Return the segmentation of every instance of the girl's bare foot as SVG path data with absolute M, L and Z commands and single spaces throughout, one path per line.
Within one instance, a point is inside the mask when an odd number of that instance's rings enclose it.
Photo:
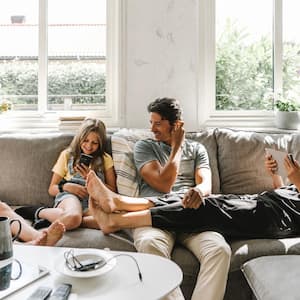
M 104 234 L 108 234 L 114 232 L 118 230 L 120 230 L 120 228 L 115 227 L 113 223 L 112 222 L 111 214 L 106 213 L 100 206 L 95 203 L 95 201 L 91 196 L 89 199 L 89 210 L 92 215 L 93 215 L 94 219 L 97 223 L 100 229 L 101 229 Z
M 40 232 L 40 235 L 34 240 L 28 243 L 29 244 L 33 245 L 48 246 L 52 246 L 56 244 L 62 237 L 64 232 L 65 232 L 65 228 L 64 224 L 59 221 L 55 221 L 46 229 Z
M 52 246 L 56 244 L 62 237 L 64 233 L 66 230 L 65 226 L 62 222 L 58 221 L 55 221 L 46 229 L 47 233 L 47 239 L 46 246 Z
M 120 209 L 118 209 L 119 197 L 121 197 L 117 194 L 108 189 L 105 185 L 97 176 L 94 171 L 90 171 L 87 177 L 87 183 L 86 181 L 87 189 L 87 190 L 89 194 L 93 199 L 93 201 L 96 201 L 103 211 L 107 213 L 111 213 Z
M 37 238 L 33 240 L 26 243 L 26 244 L 33 245 L 40 245 L 42 246 L 46 244 L 47 240 L 47 231 L 45 230 L 41 232 Z

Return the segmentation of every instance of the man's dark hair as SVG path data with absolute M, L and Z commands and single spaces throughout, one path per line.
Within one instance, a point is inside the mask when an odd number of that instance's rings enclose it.
M 170 125 L 174 125 L 174 124 L 177 120 L 181 120 L 182 109 L 181 108 L 179 103 L 176 99 L 170 98 L 158 98 L 149 104 L 147 108 L 149 113 L 151 112 L 158 113 L 162 118 L 162 119 L 170 121 Z

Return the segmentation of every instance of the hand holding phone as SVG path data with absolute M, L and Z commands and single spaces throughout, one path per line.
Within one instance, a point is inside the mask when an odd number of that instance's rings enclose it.
M 288 153 L 284 151 L 280 151 L 270 148 L 265 148 L 266 154 L 267 152 L 267 157 L 272 157 L 272 159 L 276 161 L 276 167 L 274 163 L 272 167 L 273 168 L 275 169 L 272 169 L 272 173 L 280 175 L 282 178 L 286 178 L 286 171 L 284 165 L 284 160 L 288 154 Z
M 79 164 L 83 164 L 89 167 L 90 164 L 92 159 L 93 159 L 93 156 L 91 155 L 86 154 L 82 153 L 81 153 L 80 157 Z

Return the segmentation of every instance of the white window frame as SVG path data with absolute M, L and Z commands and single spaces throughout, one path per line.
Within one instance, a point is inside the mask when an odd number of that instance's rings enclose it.
M 49 0 L 39 0 L 39 45 L 38 96 L 38 111 L 12 111 L 7 114 L 0 120 L 0 123 L 6 126 L 1 126 L 0 131 L 31 130 L 35 129 L 42 130 L 49 130 L 58 129 L 59 117 L 74 117 L 74 123 L 76 128 L 76 119 L 80 116 L 92 116 L 101 118 L 105 123 L 109 127 L 121 126 L 123 121 L 123 109 L 121 105 L 124 94 L 124 51 L 121 49 L 125 49 L 124 45 L 125 27 L 125 11 L 126 1 L 112 0 L 107 0 L 107 34 L 106 91 L 107 104 L 104 108 L 93 111 L 61 111 L 55 112 L 51 111 L 47 111 L 47 72 L 48 60 L 47 37 L 48 13 L 47 9 Z M 79 125 L 81 121 L 77 121 Z
M 216 0 L 199 0 L 199 47 L 198 51 L 199 55 L 198 88 L 198 105 L 199 127 L 230 127 L 254 129 L 258 128 L 267 130 L 275 127 L 274 117 L 275 111 L 217 111 L 215 108 L 215 88 L 216 82 L 215 47 L 216 41 L 215 36 Z M 273 41 L 274 53 L 273 57 L 274 85 L 274 91 L 280 91 L 282 84 L 282 0 L 273 0 Z

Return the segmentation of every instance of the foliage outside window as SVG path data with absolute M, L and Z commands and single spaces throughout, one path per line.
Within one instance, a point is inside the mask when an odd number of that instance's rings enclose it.
M 223 32 L 217 43 L 217 51 L 218 55 L 216 59 L 216 110 L 267 110 L 272 109 L 272 103 L 264 97 L 265 93 L 271 91 L 273 79 L 272 76 L 272 48 L 270 40 L 264 37 L 260 40 L 249 45 L 247 45 L 249 34 L 245 28 L 240 28 L 236 22 L 232 23 L 228 20 Z
M 81 0 L 77 1 L 61 0 L 29 0 L 23 1 L 11 0 L 2 5 L 0 16 L 0 36 L 1 40 L 0 55 L 0 99 L 6 99 L 13 104 L 13 110 L 26 111 L 38 111 L 42 112 L 53 111 L 89 111 L 100 110 L 104 113 L 109 113 L 110 101 L 114 101 L 109 93 L 109 100 L 107 95 L 106 44 L 106 18 L 107 0 Z M 118 8 L 115 1 L 110 1 L 110 9 Z M 43 47 L 47 51 L 40 51 Z
M 79 96 L 73 97 L 72 104 L 94 104 L 105 103 L 105 74 L 100 71 L 98 65 L 94 63 L 81 62 L 73 64 L 71 61 L 66 69 L 59 64 L 49 64 L 48 89 L 49 104 L 58 110 L 63 108 L 64 100 L 74 94 Z M 15 110 L 21 109 L 26 105 L 33 110 L 37 109 L 37 100 L 38 96 L 37 83 L 37 76 L 38 72 L 37 68 L 37 64 L 28 62 L 16 63 L 7 62 L 0 64 L 0 78 L 1 94 L 9 98 L 9 95 L 14 95 Z
M 268 111 L 273 109 L 277 97 L 269 98 L 270 93 L 274 93 L 274 77 L 279 75 L 274 73 L 274 48 L 279 46 L 273 43 L 271 31 L 264 34 L 262 27 L 271 28 L 273 1 L 242 1 L 234 0 L 226 1 L 226 4 L 221 0 L 217 0 L 216 5 L 227 5 L 230 13 L 234 11 L 237 16 L 240 12 L 244 16 L 250 15 L 249 19 L 250 25 L 255 27 L 256 32 L 261 33 L 258 37 L 254 38 L 250 27 L 242 25 L 239 19 L 221 14 L 220 18 L 224 18 L 222 27 L 217 28 L 219 29 L 216 42 L 216 100 L 215 107 L 216 111 L 253 110 Z M 285 14 L 283 20 L 283 28 L 287 34 L 282 42 L 283 47 L 282 60 L 282 70 L 276 70 L 283 79 L 281 85 L 276 89 L 280 89 L 284 95 L 293 92 L 296 96 L 294 100 L 300 102 L 300 34 L 298 28 L 298 24 L 293 24 L 296 26 L 289 26 L 293 20 L 292 11 L 299 11 L 300 7 L 300 3 L 293 1 L 282 1 L 283 9 L 288 8 L 289 14 Z M 280 19 L 275 18 L 274 22 L 280 22 Z

